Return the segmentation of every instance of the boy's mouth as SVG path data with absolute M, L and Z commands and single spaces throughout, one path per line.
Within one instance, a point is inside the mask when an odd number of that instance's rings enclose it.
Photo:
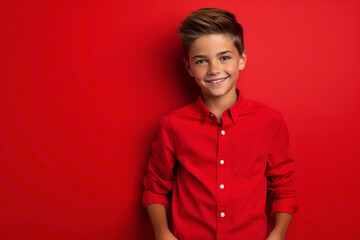
M 211 85 L 214 86 L 218 86 L 222 84 L 228 77 L 223 77 L 225 78 L 220 78 L 208 80 L 204 80 L 207 82 Z

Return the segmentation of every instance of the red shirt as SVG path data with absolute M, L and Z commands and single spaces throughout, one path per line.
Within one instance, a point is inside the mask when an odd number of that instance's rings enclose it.
M 217 239 L 237 240 L 241 239 L 264 240 L 266 236 L 267 224 L 267 217 L 265 213 L 266 196 L 268 190 L 272 200 L 271 217 L 277 212 L 284 212 L 292 214 L 297 211 L 296 192 L 294 185 L 294 160 L 288 156 L 288 130 L 281 113 L 265 104 L 252 100 L 245 99 L 237 88 L 238 101 L 222 114 L 222 122 L 218 122 L 217 118 L 205 105 L 200 94 L 196 101 L 170 113 L 161 119 L 161 126 L 158 138 L 152 143 L 152 154 L 149 160 L 146 174 L 143 180 L 145 188 L 142 198 L 142 203 L 145 208 L 150 204 L 155 203 L 163 204 L 169 210 L 169 200 L 165 195 L 172 192 L 171 209 L 173 225 L 172 231 L 175 237 L 187 240 L 204 239 L 208 240 Z

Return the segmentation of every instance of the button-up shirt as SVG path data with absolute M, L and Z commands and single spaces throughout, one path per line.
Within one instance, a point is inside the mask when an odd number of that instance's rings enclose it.
M 265 211 L 266 197 L 270 195 L 271 209 L 271 216 L 278 212 L 284 212 L 292 214 L 297 211 L 296 192 L 294 185 L 294 160 L 288 156 L 288 146 L 289 140 L 288 129 L 281 113 L 273 108 L 254 100 L 245 99 L 240 91 L 236 89 L 238 98 L 236 103 L 223 112 L 220 123 L 212 112 L 206 106 L 200 93 L 196 101 L 172 112 L 161 119 L 160 130 L 157 138 L 152 145 L 152 153 L 149 159 L 146 174 L 143 180 L 144 188 L 142 203 L 145 208 L 150 204 L 157 203 L 164 205 L 167 210 L 171 209 L 173 226 L 171 230 L 178 239 L 192 240 L 199 239 L 238 239 L 265 240 L 267 228 L 267 217 Z M 171 193 L 171 198 L 167 197 Z

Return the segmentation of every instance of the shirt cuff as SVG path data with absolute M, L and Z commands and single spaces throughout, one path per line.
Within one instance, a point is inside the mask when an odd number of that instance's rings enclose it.
M 142 200 L 142 204 L 145 209 L 146 209 L 148 205 L 155 203 L 162 204 L 166 209 L 167 212 L 169 209 L 169 201 L 166 195 L 160 194 L 155 193 L 147 189 L 145 189 L 143 193 Z
M 275 213 L 279 212 L 283 212 L 291 214 L 293 214 L 297 212 L 297 205 L 296 198 L 284 198 L 282 199 L 274 200 L 272 203 L 271 211 L 270 212 L 271 217 L 274 217 Z

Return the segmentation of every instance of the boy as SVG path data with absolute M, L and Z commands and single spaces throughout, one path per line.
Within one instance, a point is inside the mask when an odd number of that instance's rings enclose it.
M 267 221 L 265 210 L 267 190 L 272 199 L 271 216 L 275 216 L 275 226 L 267 240 L 284 240 L 292 215 L 297 211 L 296 198 L 296 191 L 293 184 L 294 162 L 287 154 L 288 140 L 288 130 L 280 112 L 257 101 L 244 99 L 242 94 L 236 86 L 239 71 L 244 69 L 246 61 L 246 52 L 244 48 L 242 26 L 237 23 L 234 15 L 221 9 L 205 8 L 191 13 L 182 22 L 182 26 L 178 27 L 178 32 L 183 42 L 184 52 L 184 62 L 187 70 L 201 88 L 201 92 L 196 101 L 163 117 L 158 138 L 154 141 L 146 175 L 143 181 L 145 187 L 141 204 L 147 209 L 154 228 L 157 240 L 183 239 L 187 240 L 204 239 L 229 239 L 262 240 L 266 239 Z M 170 203 L 166 195 L 172 192 L 171 208 L 173 227 L 171 232 L 168 227 L 166 214 Z

